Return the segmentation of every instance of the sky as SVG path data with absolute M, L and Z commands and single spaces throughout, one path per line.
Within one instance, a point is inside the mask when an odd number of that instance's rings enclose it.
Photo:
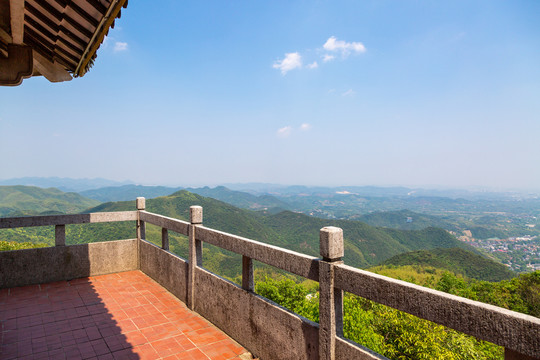
M 28 79 L 19 87 L 0 87 L 0 153 L 3 157 L 0 179 L 30 176 L 85 178 L 101 177 L 116 180 L 130 180 L 140 184 L 185 186 L 256 182 L 286 184 L 408 186 L 540 190 L 540 1 L 411 1 L 191 1 L 161 0 L 156 6 L 146 1 L 131 1 L 99 50 L 95 66 L 83 77 L 55 85 L 40 77 Z

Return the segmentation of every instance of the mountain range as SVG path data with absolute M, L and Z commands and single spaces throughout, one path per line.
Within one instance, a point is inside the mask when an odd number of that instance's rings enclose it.
M 211 195 L 217 195 L 247 207 L 261 209 L 257 211 L 240 208 L 225 202 L 184 190 L 178 191 L 170 195 L 146 199 L 147 211 L 185 220 L 189 219 L 189 206 L 202 205 L 204 210 L 204 224 L 212 228 L 319 257 L 319 230 L 325 226 L 336 226 L 344 229 L 345 247 L 345 262 L 350 265 L 365 268 L 376 265 L 394 256 L 413 251 L 443 248 L 458 248 L 472 252 L 478 252 L 474 248 L 460 241 L 443 229 L 429 226 L 433 219 L 409 212 L 398 212 L 394 214 L 372 214 L 365 219 L 377 226 L 373 226 L 361 221 L 325 219 L 287 210 L 278 211 L 279 206 L 287 206 L 277 199 L 238 192 L 219 187 L 211 188 L 191 189 Z M 0 187 L 0 208 L 4 211 L 2 216 L 27 215 L 56 212 L 64 213 L 135 210 L 134 200 L 109 202 L 97 205 L 98 201 L 73 193 L 64 193 L 56 189 L 42 189 L 33 187 L 16 186 L 12 187 Z M 79 243 L 133 237 L 134 225 L 129 223 L 67 226 L 67 243 Z M 208 245 L 205 254 L 205 265 L 212 270 L 230 277 L 237 276 L 241 271 L 239 259 L 234 254 Z M 4 239 L 14 241 L 51 242 L 53 238 L 52 228 L 24 228 L 16 232 L 0 231 Z M 111 189 L 111 194 L 131 196 L 133 191 L 168 191 L 172 188 L 139 187 L 130 185 Z M 182 256 L 187 256 L 187 241 L 181 236 L 171 233 L 171 250 Z M 407 215 L 413 216 L 416 228 L 395 229 L 378 226 L 392 221 L 397 225 L 411 225 L 405 221 Z M 147 236 L 150 241 L 160 243 L 160 230 L 148 224 Z M 104 195 L 110 189 L 106 188 L 100 190 Z

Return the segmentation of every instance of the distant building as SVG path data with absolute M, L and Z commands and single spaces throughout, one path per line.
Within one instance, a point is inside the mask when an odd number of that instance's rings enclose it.
M 413 222 L 413 218 L 411 217 L 407 217 L 406 220 L 407 223 L 412 223 Z

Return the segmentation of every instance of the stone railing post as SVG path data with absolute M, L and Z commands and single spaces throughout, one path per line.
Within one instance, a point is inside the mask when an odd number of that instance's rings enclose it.
M 66 236 L 65 238 L 65 225 L 61 224 L 63 225 L 55 225 L 55 246 L 63 246 L 67 245 L 65 243 Z
M 168 229 L 166 228 L 162 228 L 162 249 L 169 251 L 169 244 Z
M 335 353 L 336 335 L 342 335 L 343 331 L 343 291 L 334 287 L 334 273 L 335 265 L 343 263 L 342 258 L 344 254 L 343 232 L 341 228 L 333 227 L 325 227 L 320 230 L 320 254 L 322 258 L 319 262 L 319 283 L 320 287 L 319 312 L 319 359 L 323 360 L 336 360 Z
M 146 235 L 145 234 L 145 222 L 140 220 L 140 216 L 138 216 L 137 227 L 137 238 L 138 240 L 145 239 Z M 137 210 L 142 211 L 140 210 L 145 210 L 145 198 L 143 197 L 137 197 L 136 200 L 136 204 Z
M 145 197 L 136 197 L 136 207 L 138 211 L 137 214 L 137 227 L 136 231 L 137 241 L 137 268 L 140 269 L 141 267 L 141 254 L 140 250 L 141 246 L 141 239 L 144 239 L 146 237 L 145 232 L 145 222 L 140 220 L 140 211 L 145 210 Z
M 242 258 L 242 288 L 247 291 L 253 292 L 254 290 L 254 281 L 253 264 L 253 260 L 249 257 L 243 255 Z
M 203 208 L 200 206 L 191 206 L 190 209 L 189 243 L 189 259 L 188 277 L 187 302 L 188 308 L 193 309 L 195 302 L 194 290 L 195 278 L 195 270 L 197 266 L 202 266 L 202 242 L 196 239 L 196 227 L 202 225 L 203 219 Z

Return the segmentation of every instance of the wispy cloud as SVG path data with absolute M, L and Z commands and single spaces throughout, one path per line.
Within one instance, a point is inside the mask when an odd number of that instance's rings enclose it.
M 331 52 L 338 52 L 344 57 L 348 56 L 352 52 L 358 53 L 362 53 L 366 51 L 365 46 L 360 42 L 346 42 L 342 40 L 337 40 L 336 36 L 331 36 L 326 42 L 323 46 L 324 49 Z
M 277 136 L 281 138 L 285 138 L 290 136 L 292 132 L 293 129 L 292 126 L 286 126 L 277 130 Z
M 355 93 L 355 91 L 351 89 L 348 90 L 342 93 L 342 96 L 353 96 Z
M 347 42 L 342 40 L 338 40 L 335 36 L 330 36 L 323 45 L 323 48 L 316 49 L 316 53 L 320 54 L 322 52 L 322 62 L 325 63 L 332 61 L 339 55 L 343 58 L 347 57 L 352 53 L 362 53 L 366 51 L 365 46 L 360 42 Z M 272 67 L 281 71 L 282 75 L 284 75 L 291 70 L 304 68 L 309 69 L 314 69 L 319 67 L 319 63 L 316 61 L 311 62 L 304 66 L 303 63 L 303 58 L 299 51 L 286 53 L 284 58 L 275 61 Z M 305 53 L 313 53 L 315 49 L 307 49 Z
M 273 68 L 278 69 L 281 71 L 282 75 L 285 75 L 287 72 L 297 68 L 301 68 L 302 66 L 302 59 L 301 55 L 297 52 L 293 52 L 295 53 L 286 53 L 284 59 L 276 61 L 273 65 Z
M 334 58 L 335 60 L 335 56 L 334 55 L 324 54 L 323 57 L 323 62 L 325 62 L 325 63 L 333 60 Z
M 128 49 L 128 43 L 126 42 L 117 42 L 119 41 L 115 42 L 115 43 L 113 51 L 116 52 L 120 52 L 129 50 Z
M 306 131 L 310 130 L 312 126 L 308 123 L 304 123 L 300 126 L 300 130 L 302 131 Z

